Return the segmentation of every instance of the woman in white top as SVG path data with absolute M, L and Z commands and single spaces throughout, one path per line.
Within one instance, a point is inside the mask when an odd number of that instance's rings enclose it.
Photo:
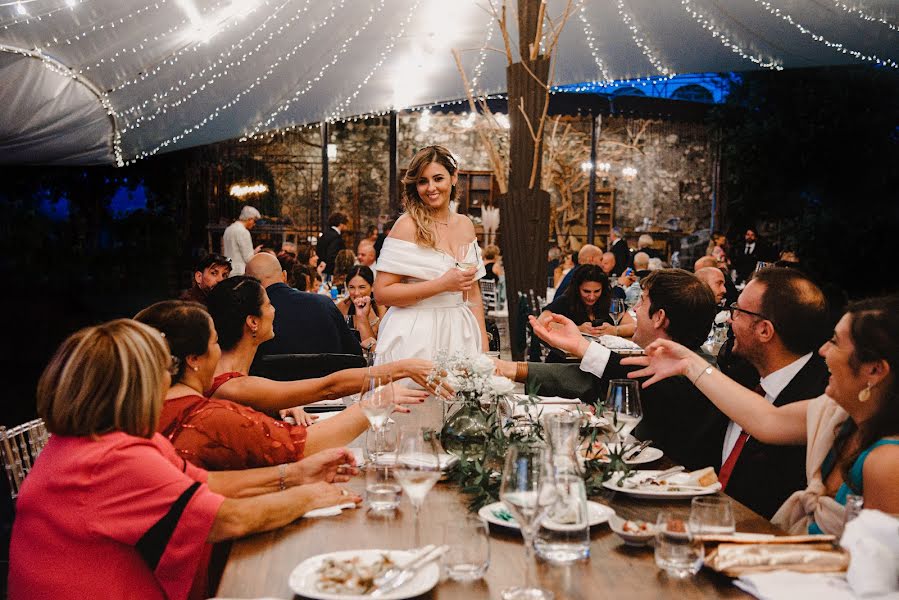
M 438 351 L 464 352 L 473 356 L 488 349 L 482 300 L 477 280 L 486 275 L 472 222 L 468 217 L 451 212 L 448 204 L 456 198 L 457 163 L 449 151 L 442 146 L 430 146 L 417 151 L 403 177 L 405 214 L 400 217 L 385 240 L 378 262 L 378 272 L 373 291 L 379 303 L 390 307 L 381 322 L 377 345 L 377 365 L 402 358 L 432 359 Z M 458 263 L 476 264 L 476 268 L 460 269 Z M 466 246 L 464 258 L 459 256 L 462 246 Z

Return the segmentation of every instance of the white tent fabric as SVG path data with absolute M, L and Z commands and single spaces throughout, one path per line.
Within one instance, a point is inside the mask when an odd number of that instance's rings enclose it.
M 465 91 L 450 50 L 461 49 L 464 66 L 476 92 L 503 93 L 506 61 L 498 27 L 485 9 L 489 0 L 115 0 L 0 0 L 0 163 L 76 164 L 125 163 L 164 152 L 301 125 L 463 98 Z M 574 0 L 575 10 L 565 27 L 558 47 L 555 84 L 671 75 L 678 73 L 879 63 L 886 69 L 899 69 L 899 3 L 892 0 L 704 0 Z M 555 19 L 566 5 L 564 0 L 550 0 L 546 13 Z M 509 2 L 514 24 L 514 0 Z

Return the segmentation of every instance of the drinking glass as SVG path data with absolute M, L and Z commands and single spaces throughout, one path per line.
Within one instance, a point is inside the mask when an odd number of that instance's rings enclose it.
M 754 271 L 754 272 L 758 272 L 772 265 L 770 262 L 761 261 L 757 261 Z
M 442 561 L 448 577 L 456 581 L 472 581 L 482 578 L 489 566 L 490 560 L 490 550 L 489 535 L 487 524 L 478 517 L 472 515 L 468 515 L 460 519 L 446 524 L 444 528 L 444 544 L 448 546 L 448 550 L 444 555 Z
M 461 270 L 466 270 L 476 268 L 477 264 L 476 257 L 471 257 L 472 243 L 457 246 L 455 255 L 456 263 L 456 267 Z M 468 303 L 468 293 L 463 291 L 463 302 Z
M 693 531 L 699 535 L 729 535 L 735 533 L 735 521 L 731 499 L 725 497 L 710 496 L 692 498 L 689 521 Z
M 434 430 L 423 428 L 403 428 L 397 447 L 394 475 L 412 504 L 414 511 L 414 524 L 415 546 L 421 546 L 420 511 L 426 496 L 441 475 L 438 446 L 436 442 L 437 434 Z
M 397 447 L 398 436 L 397 431 L 397 426 L 395 422 L 389 420 L 377 431 L 371 429 L 367 430 L 365 434 L 363 449 L 363 457 L 366 462 L 376 462 L 393 464 Z
M 681 579 L 694 575 L 698 572 L 702 565 L 704 557 L 704 550 L 702 542 L 696 538 L 691 522 L 678 517 L 671 513 L 663 511 L 659 513 L 656 526 L 655 561 L 657 566 L 665 571 L 669 577 Z
M 524 585 L 504 589 L 501 593 L 503 600 L 549 600 L 555 597 L 552 593 L 532 585 L 531 565 L 534 560 L 534 540 L 537 529 L 546 512 L 556 502 L 552 469 L 549 463 L 548 453 L 544 448 L 519 446 L 513 445 L 509 450 L 502 475 L 500 489 L 500 498 L 514 516 L 520 527 L 526 550 L 526 575 Z
M 615 326 L 618 326 L 621 319 L 627 307 L 623 299 L 618 298 L 613 300 L 612 298 L 609 309 L 609 314 L 613 321 Z
M 365 465 L 366 489 L 366 503 L 371 511 L 378 513 L 393 512 L 399 505 L 401 487 L 394 477 L 394 465 L 386 463 L 370 462 Z
M 607 395 L 603 409 L 603 415 L 612 425 L 618 434 L 619 442 L 624 442 L 627 437 L 640 422 L 643 416 L 640 395 L 639 382 L 631 379 L 612 379 L 609 383 Z
M 560 471 L 556 462 L 554 479 L 555 485 L 555 501 L 544 516 L 537 530 L 535 541 L 535 548 L 537 555 L 553 564 L 567 564 L 587 558 L 590 554 L 590 534 L 589 511 L 584 480 L 582 476 L 573 472 Z
M 387 375 L 373 375 L 364 377 L 360 398 L 361 407 L 373 430 L 379 431 L 387 420 L 394 407 L 394 394 L 391 377 Z

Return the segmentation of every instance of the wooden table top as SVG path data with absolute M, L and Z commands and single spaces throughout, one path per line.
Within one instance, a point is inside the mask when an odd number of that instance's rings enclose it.
M 217 593 L 221 598 L 255 598 L 266 597 L 290 599 L 295 597 L 288 585 L 288 576 L 295 566 L 307 558 L 332 551 L 367 548 L 407 549 L 413 545 L 413 512 L 407 499 L 403 499 L 400 508 L 393 517 L 376 517 L 363 508 L 345 511 L 338 517 L 301 520 L 278 530 L 245 538 L 234 543 Z M 681 581 L 670 579 L 655 566 L 652 547 L 627 547 L 606 523 L 592 528 L 591 558 L 569 566 L 555 566 L 536 561 L 533 571 L 540 585 L 555 592 L 557 600 L 656 598 L 718 598 L 747 597 L 725 577 L 704 569 L 694 578 Z M 423 597 L 441 600 L 499 598 L 501 589 L 523 583 L 525 576 L 525 549 L 519 534 L 491 526 L 491 564 L 483 580 L 470 584 L 444 581 Z M 467 513 L 467 502 L 452 483 L 441 482 L 434 487 L 426 499 L 422 511 L 422 543 L 443 543 L 443 529 Z M 654 521 L 660 510 L 670 510 L 687 518 L 690 506 L 689 500 L 654 501 L 635 499 L 621 493 L 611 492 L 590 499 L 610 505 L 623 518 Z M 768 521 L 741 504 L 734 502 L 737 531 L 743 532 L 782 533 Z M 357 478 L 348 486 L 363 493 L 365 479 Z

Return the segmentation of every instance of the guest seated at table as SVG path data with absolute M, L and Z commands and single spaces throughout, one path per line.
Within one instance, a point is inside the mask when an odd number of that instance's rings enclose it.
M 52 435 L 21 487 L 10 546 L 9 598 L 128 598 L 181 600 L 189 596 L 207 598 L 205 575 L 211 543 L 278 528 L 314 509 L 362 499 L 328 482 L 345 481 L 355 472 L 351 453 L 344 449 L 329 450 L 299 463 L 250 470 L 210 473 L 184 461 L 164 437 L 155 432 L 173 361 L 164 338 L 152 327 L 124 319 L 81 330 L 64 341 L 41 376 L 37 392 L 38 411 Z
M 206 398 L 202 393 L 211 386 L 216 367 L 222 355 L 212 318 L 199 304 L 175 301 L 158 302 L 137 314 L 136 320 L 151 326 L 163 333 L 178 364 L 163 406 L 158 429 L 175 447 L 182 457 L 207 470 L 240 469 L 292 462 L 319 452 L 348 443 L 364 432 L 369 425 L 360 404 L 355 404 L 329 419 L 307 427 L 302 423 L 295 425 L 274 419 L 247 406 L 219 398 Z M 427 396 L 426 392 L 394 385 L 396 411 L 409 412 L 402 404 L 420 403 Z
M 831 375 L 824 394 L 814 399 L 774 406 L 762 396 L 743 387 L 714 369 L 710 371 L 701 357 L 673 341 L 658 340 L 646 348 L 647 357 L 625 359 L 624 363 L 647 365 L 644 369 L 630 373 L 632 377 L 651 377 L 643 384 L 648 391 L 667 377 L 684 376 L 751 436 L 770 444 L 799 445 L 808 443 L 806 468 L 808 488 L 792 495 L 774 516 L 773 522 L 793 533 L 824 533 L 840 535 L 844 519 L 844 505 L 849 494 L 863 495 L 864 507 L 899 514 L 899 355 L 899 295 L 853 303 L 837 324 L 831 339 L 823 344 L 818 352 L 825 360 Z
M 336 256 L 331 284 L 333 288 L 337 288 L 342 296 L 346 291 L 345 287 L 347 280 L 347 276 L 351 268 L 355 265 L 356 257 L 352 250 L 346 249 L 339 251 Z
M 222 354 L 217 363 L 212 384 L 205 392 L 206 396 L 232 401 L 265 412 L 284 411 L 293 407 L 325 399 L 334 399 L 360 392 L 363 377 L 369 372 L 379 375 L 390 375 L 393 379 L 410 378 L 425 389 L 434 390 L 434 384 L 428 381 L 433 365 L 430 361 L 419 359 L 400 360 L 367 369 L 363 368 L 341 370 L 324 377 L 295 381 L 276 381 L 247 375 L 260 344 L 274 337 L 273 325 L 275 310 L 260 282 L 252 277 L 241 276 L 224 281 L 210 294 L 208 308 L 218 335 Z M 309 423 L 307 416 L 298 411 L 292 411 L 298 422 Z
M 374 274 L 368 266 L 359 265 L 352 267 L 347 276 L 347 288 L 348 296 L 336 304 L 343 316 L 353 315 L 353 325 L 360 335 L 362 348 L 366 350 L 373 350 L 377 338 L 380 320 L 387 311 L 386 307 L 381 306 L 376 303 L 372 289 L 374 281 Z
M 692 470 L 718 464 L 727 418 L 708 403 L 685 378 L 671 378 L 663 387 L 649 388 L 642 395 L 644 418 L 633 433 L 640 439 L 650 439 L 673 460 Z M 585 339 L 575 323 L 562 315 L 544 314 L 538 319 L 531 317 L 531 323 L 536 334 L 551 345 L 581 359 L 581 364 L 550 364 L 497 361 L 497 369 L 502 375 L 526 383 L 525 389 L 535 389 L 542 395 L 578 398 L 591 403 L 604 399 L 609 380 L 626 377 L 632 367 L 621 366 L 622 357 L 599 344 Z M 653 273 L 642 280 L 642 296 L 635 308 L 637 316 L 633 341 L 643 347 L 658 339 L 673 339 L 697 349 L 705 340 L 715 314 L 714 299 L 708 287 L 688 272 L 676 269 L 664 269 Z M 551 325 L 562 326 L 556 330 Z
M 179 298 L 181 300 L 193 301 L 205 304 L 208 293 L 216 285 L 230 276 L 231 270 L 231 262 L 227 257 L 216 253 L 210 253 L 198 263 L 194 272 L 191 287 L 183 292 Z
M 618 325 L 615 325 L 609 313 L 612 296 L 611 286 L 608 278 L 601 268 L 593 265 L 581 265 L 576 271 L 571 283 L 564 293 L 544 308 L 541 318 L 552 312 L 567 317 L 575 322 L 581 332 L 595 336 L 604 335 L 615 335 L 627 338 L 633 335 L 636 325 L 629 313 L 624 313 Z
M 557 285 L 555 296 L 558 297 L 564 294 L 570 283 L 578 266 L 591 265 L 600 265 L 603 255 L 602 249 L 592 244 L 584 244 L 578 252 L 576 265 L 565 275 Z
M 576 253 L 572 252 L 566 252 L 563 256 L 558 265 L 554 268 L 553 273 L 554 288 L 558 288 L 562 280 L 575 266 L 575 259 Z

